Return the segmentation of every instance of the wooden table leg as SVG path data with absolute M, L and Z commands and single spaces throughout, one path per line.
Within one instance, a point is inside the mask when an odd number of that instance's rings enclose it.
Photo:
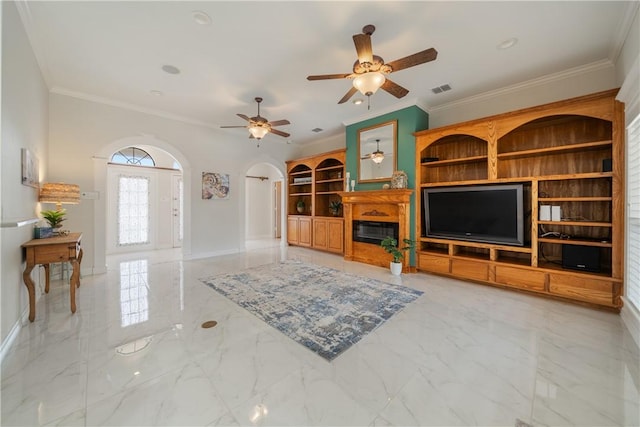
M 83 250 L 84 249 L 80 248 L 77 260 L 78 262 L 78 270 L 79 268 L 77 283 L 77 287 L 80 287 L 80 272 L 81 264 L 83 256 Z
M 29 301 L 29 318 L 30 322 L 33 322 L 35 318 L 35 286 L 30 276 L 30 274 L 33 269 L 34 265 L 27 264 L 25 270 L 23 273 L 23 280 L 28 291 Z
M 45 270 L 45 293 L 49 293 L 50 285 L 50 264 L 43 264 L 43 266 Z
M 73 272 L 70 281 L 70 300 L 71 312 L 74 313 L 76 312 L 76 308 L 75 293 L 76 289 L 79 285 L 79 263 L 77 259 L 70 260 L 73 267 Z

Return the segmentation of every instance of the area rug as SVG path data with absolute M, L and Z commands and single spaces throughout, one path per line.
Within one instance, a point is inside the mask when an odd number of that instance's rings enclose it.
M 204 283 L 286 335 L 326 359 L 331 361 L 366 335 L 420 296 L 423 292 L 405 287 L 338 271 L 334 269 L 292 260 L 265 265 L 234 273 L 199 279 Z

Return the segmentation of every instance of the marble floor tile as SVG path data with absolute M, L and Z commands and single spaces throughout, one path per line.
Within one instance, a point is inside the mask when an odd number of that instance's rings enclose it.
M 1 426 L 189 425 L 198 426 L 288 425 L 367 426 L 452 425 L 514 426 L 517 420 L 537 426 L 578 425 L 601 426 L 640 425 L 640 352 L 618 315 L 523 294 L 421 273 L 392 276 L 388 269 L 344 260 L 341 256 L 295 247 L 283 247 L 279 241 L 248 242 L 246 252 L 204 259 L 183 260 L 179 250 L 132 253 L 109 257 L 107 273 L 83 278 L 77 297 L 78 312 L 70 315 L 67 285 L 62 280 L 52 282 L 51 292 L 38 300 L 36 322 L 25 322 L 1 363 Z M 287 260 L 315 263 L 349 273 L 419 289 L 424 294 L 329 363 L 200 282 L 200 278 Z M 211 329 L 201 327 L 208 319 L 219 322 Z

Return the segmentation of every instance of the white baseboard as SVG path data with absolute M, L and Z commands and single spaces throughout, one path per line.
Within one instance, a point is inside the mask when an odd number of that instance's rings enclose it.
M 4 358 L 13 344 L 19 333 L 24 322 L 28 321 L 29 312 L 29 308 L 27 305 L 21 314 L 20 318 L 13 326 L 5 339 L 0 345 L 0 364 L 4 359 Z
M 629 301 L 623 297 L 623 306 L 620 314 L 624 324 L 629 331 L 637 346 L 640 348 L 640 313 L 636 307 Z
M 240 253 L 240 249 L 231 249 L 229 250 L 218 251 L 184 255 L 183 256 L 183 260 L 194 260 L 213 257 Z

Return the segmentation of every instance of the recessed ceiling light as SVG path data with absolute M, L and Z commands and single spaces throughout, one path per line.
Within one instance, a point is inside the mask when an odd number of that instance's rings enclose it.
M 176 67 L 172 65 L 163 65 L 162 68 L 163 71 L 170 74 L 179 74 L 180 72 L 180 70 Z
M 156 96 L 162 96 L 163 94 L 163 92 L 158 90 L 151 90 L 150 93 Z
M 363 100 L 361 99 L 356 99 L 352 101 L 354 103 L 352 104 L 359 105 L 363 103 Z
M 203 11 L 199 10 L 197 10 L 192 12 L 192 15 L 195 22 L 200 25 L 210 25 L 212 21 L 209 15 Z
M 497 48 L 502 50 L 512 48 L 516 43 L 517 45 L 518 39 L 514 37 L 506 40 L 497 45 Z

